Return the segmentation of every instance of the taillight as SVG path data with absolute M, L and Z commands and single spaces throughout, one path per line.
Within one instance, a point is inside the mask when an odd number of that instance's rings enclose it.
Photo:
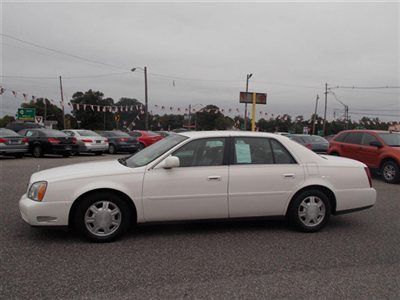
M 57 144 L 61 143 L 61 141 L 55 138 L 48 138 L 48 142 L 52 143 L 53 144 Z
M 91 139 L 82 139 L 82 142 L 87 143 L 93 143 L 93 140 Z
M 7 143 L 8 141 L 8 139 L 2 138 L 0 138 L 0 143 Z
M 372 187 L 372 184 L 371 175 L 370 171 L 368 167 L 364 167 L 364 169 L 367 175 L 369 183 L 369 186 Z
M 72 143 L 75 144 L 77 143 L 77 140 L 74 136 L 72 139 Z
M 105 139 L 104 142 L 107 143 L 109 142 L 108 139 Z
M 126 138 L 120 138 L 119 140 L 122 142 L 126 142 L 130 139 Z
M 312 149 L 312 145 L 310 144 L 306 144 L 305 146 L 309 149 L 311 150 Z
M 22 138 L 22 143 L 27 143 L 25 144 L 29 143 L 29 139 L 27 138 Z

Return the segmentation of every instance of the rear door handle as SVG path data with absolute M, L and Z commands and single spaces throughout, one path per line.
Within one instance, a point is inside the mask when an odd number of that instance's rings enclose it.
M 294 179 L 295 178 L 295 174 L 283 174 L 283 176 L 282 174 L 283 178 L 288 179 Z
M 216 181 L 220 181 L 221 180 L 221 176 L 208 176 L 208 181 L 212 181 L 210 180 Z

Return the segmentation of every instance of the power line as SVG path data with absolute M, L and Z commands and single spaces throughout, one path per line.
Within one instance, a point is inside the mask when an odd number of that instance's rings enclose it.
M 73 54 L 69 53 L 59 50 L 47 47 L 31 42 L 14 37 L 6 34 L 0 33 L 1 36 L 20 42 L 26 44 L 39 48 L 47 50 L 53 52 L 61 54 L 72 57 L 76 59 L 88 62 L 106 66 L 117 69 L 121 69 L 126 70 L 129 68 L 126 68 L 106 63 L 91 59 L 86 58 Z
M 400 89 L 400 86 L 390 86 L 386 85 L 388 86 L 363 86 L 365 87 L 357 86 L 331 86 L 330 89 Z
M 94 75 L 87 75 L 67 76 L 63 76 L 63 79 L 73 79 L 78 78 L 76 79 L 85 78 L 93 78 L 106 77 L 120 75 L 130 74 L 133 72 L 126 71 L 128 72 L 110 73 Z M 54 76 L 36 76 L 12 75 L 0 75 L 1 78 L 7 78 L 26 79 L 58 79 L 58 77 Z

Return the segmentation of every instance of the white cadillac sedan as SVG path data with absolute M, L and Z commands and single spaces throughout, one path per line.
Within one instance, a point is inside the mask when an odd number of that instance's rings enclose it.
M 108 161 L 84 163 L 49 169 L 35 173 L 31 176 L 27 192 L 22 197 L 19 203 L 22 218 L 32 226 L 65 226 L 74 227 L 92 241 L 111 241 L 122 235 L 131 224 L 161 221 L 168 221 L 282 216 L 299 229 L 308 232 L 314 232 L 320 229 L 327 223 L 330 216 L 370 208 L 376 202 L 376 191 L 372 188 L 369 171 L 364 164 L 350 159 L 331 156 L 321 156 L 286 137 L 273 134 L 229 131 L 187 132 L 170 135 L 159 142 L 129 157 Z

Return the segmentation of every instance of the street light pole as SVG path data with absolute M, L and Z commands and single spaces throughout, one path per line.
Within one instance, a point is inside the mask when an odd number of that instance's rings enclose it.
M 246 132 L 247 128 L 247 102 L 245 104 L 245 108 L 244 125 L 244 129 Z M 248 90 L 249 79 L 251 78 L 253 74 L 247 74 L 246 77 L 246 99 L 247 101 L 247 96 Z

